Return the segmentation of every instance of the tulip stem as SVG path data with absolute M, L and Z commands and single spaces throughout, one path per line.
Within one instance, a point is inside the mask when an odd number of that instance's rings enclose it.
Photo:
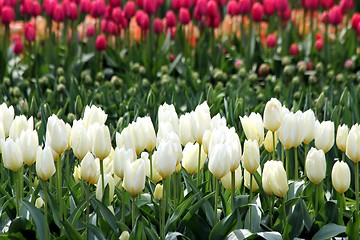
M 290 150 L 285 150 L 286 154 L 286 171 L 288 179 L 291 179 L 290 174 L 290 158 L 289 160 L 290 156 Z
M 274 195 L 270 195 L 272 196 L 269 196 L 269 222 L 270 228 L 272 227 L 273 223 L 272 219 L 273 207 Z
M 219 186 L 219 182 L 217 178 L 215 181 L 215 192 L 214 207 L 214 226 L 215 226 L 218 220 L 217 213 L 217 204 L 218 198 Z
M 163 196 L 161 200 L 161 209 L 160 228 L 160 238 L 161 240 L 165 240 L 165 225 L 166 211 L 167 195 L 167 179 L 164 179 L 163 182 Z
M 33 186 L 33 181 L 32 170 L 32 166 L 28 166 L 28 175 L 29 187 L 28 196 L 31 196 L 30 200 L 32 204 L 34 202 L 33 189 L 32 190 Z
M 282 208 L 283 220 L 282 218 L 283 222 L 283 227 L 282 225 L 283 229 L 285 229 L 286 223 L 286 208 L 285 203 L 285 199 L 283 196 L 282 201 Z
M 232 209 L 233 213 L 235 210 L 235 171 L 231 172 L 231 193 L 232 205 Z
M 343 211 L 345 207 L 345 198 L 344 193 L 341 193 L 339 199 L 339 210 L 341 222 L 343 221 Z
M 272 156 L 274 161 L 276 157 L 276 149 L 275 145 L 276 147 L 275 140 L 275 132 L 272 132 L 273 147 L 273 149 Z
M 281 156 L 282 154 L 281 158 L 283 166 L 285 166 L 285 153 L 284 152 L 285 150 L 282 146 L 281 151 Z
M 136 218 L 136 196 L 133 196 L 132 201 L 132 230 L 134 230 Z
M 39 180 L 44 182 L 41 183 L 43 183 L 42 185 L 44 192 L 44 224 L 45 226 L 49 226 L 48 223 L 48 195 L 47 182 L 41 179 Z M 45 231 L 45 239 L 50 239 L 48 235 L 48 231 L 46 229 Z
M 294 150 L 295 166 L 295 181 L 299 180 L 298 179 L 298 147 L 295 147 Z
M 15 190 L 16 194 L 15 198 L 16 204 L 16 216 L 19 217 L 20 213 L 19 205 L 20 197 L 20 186 L 21 188 L 20 184 L 21 172 L 19 169 L 14 175 L 15 175 Z
M 153 173 L 152 158 L 152 152 L 149 152 L 150 167 L 150 180 L 153 181 Z
M 86 224 L 89 224 L 89 218 L 90 206 L 89 189 L 89 185 L 84 182 L 83 182 L 85 186 L 85 190 L 86 206 Z M 86 239 L 89 239 L 89 229 L 87 226 L 86 235 Z
M 122 192 L 121 210 L 121 222 L 124 223 L 125 223 L 125 205 L 126 201 L 125 196 L 126 192 L 124 189 Z
M 355 168 L 355 189 L 356 205 L 356 215 L 355 213 L 356 218 L 354 219 L 358 220 L 359 218 L 359 166 L 358 162 L 354 164 Z M 356 230 L 358 230 L 359 226 L 358 225 Z
M 315 201 L 314 212 L 315 210 L 314 214 L 315 218 L 316 219 L 318 212 L 318 207 L 319 197 L 318 199 L 319 191 L 319 185 L 316 185 L 315 188 L 316 191 L 315 196 Z
M 62 169 L 61 160 L 61 156 L 58 157 L 60 158 L 56 161 L 56 165 L 57 183 L 57 194 L 59 205 L 59 209 L 60 217 L 61 221 L 63 219 L 62 206 L 62 184 L 61 173 Z
M 345 152 L 342 152 L 342 161 L 346 162 L 345 161 Z
M 102 183 L 102 193 L 104 193 L 105 186 L 104 181 L 104 170 L 103 161 L 99 159 L 100 163 L 100 171 Z
M 201 182 L 200 178 L 201 179 L 200 167 L 201 159 L 201 144 L 199 144 L 199 151 L 198 158 L 197 173 L 197 186 L 199 186 Z
M 253 195 L 253 190 L 252 192 L 253 186 L 253 174 L 250 174 L 250 189 L 249 204 L 249 215 L 250 223 L 249 221 L 250 225 L 250 231 L 252 231 L 252 206 L 251 206 Z

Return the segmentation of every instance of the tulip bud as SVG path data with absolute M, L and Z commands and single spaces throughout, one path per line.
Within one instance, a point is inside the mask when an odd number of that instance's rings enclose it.
M 74 169 L 73 176 L 76 184 L 77 183 L 81 180 L 81 168 L 79 166 L 75 166 Z
M 171 10 L 169 10 L 166 14 L 166 16 L 165 14 L 167 28 L 171 28 L 176 26 L 176 17 L 173 11 Z
M 328 17 L 329 23 L 335 26 L 340 24 L 342 21 L 343 16 L 342 15 L 341 8 L 338 6 L 333 6 L 329 11 Z
M 120 236 L 119 239 L 120 240 L 129 240 L 130 239 L 130 235 L 128 231 L 123 231 Z
M 117 147 L 115 150 L 115 154 L 113 164 L 114 169 L 114 173 L 120 178 L 122 179 L 124 176 L 124 172 L 127 161 L 132 162 L 135 160 L 135 154 L 133 150 L 131 149 L 126 150 L 123 146 L 122 148 Z
M 282 120 L 282 106 L 280 102 L 275 98 L 271 98 L 271 100 L 267 102 L 265 107 L 263 119 L 264 119 L 264 127 L 273 132 L 277 131 L 280 127 Z
M 191 19 L 189 10 L 186 8 L 181 8 L 179 12 L 179 20 L 182 25 L 187 25 L 190 21 Z
M 145 169 L 145 164 L 143 159 L 139 159 L 133 162 L 126 162 L 125 166 L 123 184 L 122 183 L 123 188 L 133 196 L 135 196 L 141 192 L 144 189 L 145 185 L 146 174 Z
M 290 55 L 295 56 L 297 56 L 299 53 L 299 49 L 297 44 L 293 43 L 290 47 L 289 51 Z
M 255 3 L 252 8 L 252 12 L 251 14 L 253 21 L 257 22 L 261 22 L 263 19 L 263 14 L 264 10 L 262 5 L 259 3 Z
M 171 125 L 172 129 L 175 133 L 178 133 L 179 131 L 179 121 L 174 105 L 169 105 L 166 103 L 165 103 L 159 107 L 158 112 L 158 119 L 159 129 L 163 123 L 167 122 Z
M 39 177 L 45 181 L 46 181 L 53 176 L 56 171 L 55 167 L 54 158 L 52 153 L 52 149 L 48 146 L 47 146 L 43 149 L 39 146 L 37 151 L 36 158 L 36 170 L 38 177 Z
M 325 121 L 318 125 L 316 130 L 315 145 L 317 149 L 321 149 L 326 153 L 331 149 L 334 144 L 334 131 L 335 133 L 334 127 L 334 123 L 330 121 Z
M 2 23 L 5 25 L 7 25 L 11 23 L 11 22 L 15 20 L 15 13 L 14 8 L 13 8 L 9 6 L 3 6 L 1 10 L 1 15 L 0 13 Z
M 157 10 L 157 8 L 158 6 L 156 1 L 152 0 L 143 0 L 143 7 L 146 13 L 151 14 L 155 14 Z
M 264 142 L 264 146 L 267 151 L 267 152 L 272 153 L 273 151 L 273 132 L 269 131 L 268 131 L 265 138 Z M 277 135 L 275 132 L 275 150 L 278 142 L 278 140 Z
M 16 116 L 15 118 L 12 122 L 9 132 L 9 138 L 16 140 L 20 137 L 21 132 L 25 131 L 28 129 L 33 130 L 33 117 L 31 117 L 28 119 L 23 115 L 19 116 Z M 4 126 L 5 134 L 6 132 L 5 128 Z
M 38 139 L 38 134 L 36 130 L 32 130 L 28 129 L 28 130 L 22 132 L 19 139 L 17 141 L 22 152 L 23 159 L 25 164 L 29 166 L 30 166 L 35 162 L 36 158 L 37 148 L 39 144 Z
M 23 163 L 23 157 L 21 149 L 18 143 L 19 142 L 13 142 L 15 141 L 10 138 L 9 138 L 5 141 L 1 142 L 2 155 L 4 167 L 14 172 L 16 172 L 22 167 Z
M 199 152 L 199 144 L 197 143 L 193 144 L 191 143 L 187 143 L 183 151 L 182 165 L 189 174 L 192 174 L 197 173 Z M 201 148 L 200 168 L 201 169 L 202 169 L 205 163 L 207 156 L 205 152 Z
M 65 122 L 57 117 L 56 115 L 52 115 L 52 116 L 48 118 L 46 130 L 46 141 L 45 145 L 50 147 L 59 155 L 60 155 L 68 148 L 69 140 L 69 136 L 67 128 Z
M 84 121 L 80 120 L 74 120 L 70 135 L 70 145 L 73 150 L 75 156 L 79 159 L 83 159 L 86 154 L 90 151 L 91 151 L 91 141 L 90 136 L 89 136 L 85 126 Z
M 264 170 L 262 176 L 263 189 L 268 195 L 272 195 L 272 193 L 278 197 L 280 198 L 284 197 L 287 192 L 289 188 L 288 186 L 286 172 L 282 164 L 282 162 L 273 160 L 269 161 L 267 161 L 264 166 Z
M 148 116 L 146 117 L 140 118 L 136 121 L 138 121 L 141 123 L 142 137 L 144 138 L 145 142 L 145 149 L 150 152 L 151 151 L 155 148 L 156 144 L 156 135 L 155 131 L 154 126 L 150 117 Z
M 200 144 L 202 144 L 202 139 L 203 135 L 206 130 L 210 129 L 210 124 L 211 120 L 210 111 L 209 107 L 206 101 L 199 105 L 197 106 L 194 112 L 191 113 L 191 125 L 192 135 L 196 141 Z
M 315 121 L 316 121 L 314 113 L 311 109 L 309 109 L 303 113 L 303 129 L 305 137 L 303 142 L 306 144 L 309 144 L 315 137 Z
M 133 1 L 127 1 L 126 4 L 125 4 L 123 9 L 124 15 L 127 19 L 131 19 L 135 14 L 136 9 L 135 5 Z
M 336 139 L 336 144 L 339 149 L 343 152 L 347 151 L 346 150 L 346 142 L 348 137 L 349 131 L 349 129 L 347 125 L 343 124 L 344 125 L 339 126 L 337 130 Z
M 228 2 L 227 11 L 230 16 L 234 16 L 239 14 L 239 7 L 238 3 L 234 0 L 231 0 Z
M 164 29 L 163 23 L 162 19 L 158 18 L 155 18 L 154 21 L 154 32 L 158 35 L 162 33 Z
M 316 185 L 317 185 L 325 178 L 326 174 L 326 161 L 324 151 L 320 149 L 320 150 L 314 149 L 316 148 L 311 148 L 306 157 L 305 168 L 307 176 L 310 180 L 312 182 Z
M 334 164 L 331 175 L 333 187 L 335 188 L 335 190 L 341 194 L 342 194 L 348 190 L 350 186 L 351 176 L 350 168 L 346 162 L 340 162 L 338 161 Z
M 248 118 L 248 116 L 240 117 L 240 120 L 247 139 L 250 140 L 255 140 L 258 142 L 258 146 L 262 144 L 264 140 L 264 128 L 262 118 L 260 114 L 252 112 Z
M 264 0 L 263 3 L 264 9 L 264 13 L 269 16 L 274 14 L 275 10 L 275 0 Z
M 89 126 L 90 135 L 91 139 L 91 146 L 92 152 L 95 156 L 101 160 L 103 160 L 110 154 L 111 148 L 111 141 L 110 134 L 108 126 L 107 126 L 103 124 L 96 123 Z
M 100 201 L 102 201 L 108 197 L 108 202 L 103 203 L 108 206 L 110 205 L 113 200 L 114 192 L 114 180 L 112 176 L 108 174 L 107 173 L 104 177 L 104 190 L 105 190 L 107 186 L 109 189 L 109 196 L 106 196 L 104 199 L 104 195 L 102 187 L 102 178 L 99 178 L 97 185 L 96 192 L 96 199 Z
M 232 190 L 231 177 L 232 172 L 229 172 L 223 177 L 221 179 L 222 184 L 226 190 L 230 191 Z M 240 164 L 237 169 L 233 172 L 235 172 L 235 190 L 239 188 L 241 184 L 242 178 L 242 172 Z
M 243 166 L 249 173 L 254 174 L 258 167 L 259 167 L 260 161 L 260 157 L 259 146 L 256 141 L 249 140 L 245 140 L 244 146 L 244 150 L 243 154 L 242 163 Z
M 11 126 L 14 119 L 14 110 L 13 106 L 7 107 L 8 106 L 4 103 L 0 105 L 0 122 L 2 123 L 5 136 L 6 138 L 9 134 L 9 131 Z
M 245 168 L 244 170 L 244 184 L 246 188 L 250 189 L 250 174 Z M 253 192 L 257 190 L 259 187 L 257 183 L 254 175 L 252 173 L 252 190 Z M 261 176 L 261 167 L 259 166 L 257 170 L 257 171 Z
M 36 30 L 34 25 L 32 23 L 28 22 L 29 23 L 26 23 L 24 27 L 25 35 L 26 40 L 30 42 L 35 41 L 36 34 Z
M 102 51 L 106 49 L 107 47 L 107 42 L 105 36 L 106 35 L 100 34 L 101 35 L 97 36 L 95 44 L 95 47 L 97 51 Z
M 358 124 L 356 124 L 352 126 L 349 132 L 346 143 L 346 153 L 347 157 L 355 163 L 358 163 L 360 160 L 360 150 L 359 146 L 360 142 L 360 125 Z
M 276 40 L 276 35 L 274 34 L 269 34 L 266 38 L 266 46 L 269 48 L 273 48 L 276 46 L 277 38 Z
M 239 0 L 239 10 L 240 14 L 244 15 L 249 13 L 251 8 L 251 0 Z
M 93 155 L 89 152 L 88 152 L 82 160 L 81 163 L 81 179 L 82 179 L 87 182 L 94 185 L 98 182 L 99 176 L 99 170 L 97 166 L 96 161 Z
M 155 188 L 154 194 L 154 198 L 157 200 L 161 200 L 163 196 L 163 185 L 161 184 L 157 184 Z
M 231 153 L 230 150 L 231 150 L 228 145 L 221 143 L 215 145 L 212 149 L 210 154 L 209 155 L 209 160 L 208 167 L 210 171 L 215 177 L 215 178 L 220 179 L 230 172 Z
M 291 147 L 295 147 L 299 146 L 304 139 L 303 122 L 303 118 L 302 113 L 299 111 L 295 114 L 291 112 L 285 115 L 282 122 L 281 126 L 278 131 L 278 136 L 285 149 L 290 149 Z
M 191 114 L 189 113 L 185 113 L 185 114 L 180 116 L 179 123 L 179 135 L 181 142 L 181 143 L 184 147 L 187 143 L 192 143 L 195 141 L 192 135 L 191 128 L 192 130 L 191 123 Z
M 40 197 L 38 197 L 35 202 L 35 207 L 38 208 L 42 208 L 44 204 L 44 200 Z

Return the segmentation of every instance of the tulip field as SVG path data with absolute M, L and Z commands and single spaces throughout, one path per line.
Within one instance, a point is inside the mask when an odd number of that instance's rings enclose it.
M 0 239 L 169 239 L 267 239 L 360 239 L 360 192 L 359 188 L 360 134 L 360 0 L 39 0 L 0 0 Z

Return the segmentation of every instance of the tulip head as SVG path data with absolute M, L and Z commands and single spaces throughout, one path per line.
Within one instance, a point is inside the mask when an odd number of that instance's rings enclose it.
M 256 113 L 252 113 L 248 116 L 240 117 L 240 120 L 247 139 L 250 140 L 255 140 L 258 142 L 258 146 L 262 144 L 264 140 L 264 128 L 262 118 L 260 114 Z
M 193 144 L 191 143 L 187 143 L 184 148 L 182 156 L 183 156 L 182 161 L 182 165 L 189 174 L 192 174 L 197 173 L 198 162 L 199 152 L 199 144 L 197 143 Z M 200 167 L 201 169 L 204 165 L 207 157 L 207 154 L 203 151 L 203 147 L 201 150 Z
M 37 150 L 39 144 L 38 139 L 38 134 L 36 130 L 32 130 L 28 129 L 28 130 L 22 132 L 19 139 L 17 141 L 19 145 L 22 152 L 24 163 L 29 166 L 30 166 L 35 163 Z
M 46 143 L 45 145 L 50 147 L 59 155 L 60 155 L 68 148 L 69 140 L 69 136 L 68 132 L 67 127 L 64 121 L 60 119 L 55 115 L 52 115 L 52 116 L 48 118 L 46 132 Z
M 226 190 L 231 191 L 232 186 L 231 183 L 231 176 L 232 172 L 229 172 L 223 177 L 221 179 L 222 184 Z M 233 172 L 235 172 L 235 190 L 239 188 L 241 184 L 242 178 L 242 170 L 240 164 L 237 169 Z
M 1 142 L 2 155 L 4 167 L 14 172 L 16 172 L 22 167 L 23 163 L 23 157 L 21 148 L 19 145 L 18 141 L 14 142 L 14 140 L 10 138 L 9 138 L 5 141 Z
M 242 164 L 243 166 L 249 173 L 254 174 L 259 166 L 260 162 L 260 155 L 259 146 L 257 142 L 258 141 L 246 140 L 245 141 L 244 146 L 244 150 L 242 158 Z
M 14 110 L 13 106 L 7 107 L 6 103 L 2 103 L 0 106 L 0 122 L 2 123 L 5 136 L 5 137 L 9 136 L 9 131 L 15 116 Z
M 159 201 L 160 200 L 162 199 L 163 195 L 163 185 L 161 184 L 157 184 L 155 188 L 154 194 L 154 198 Z
M 208 167 L 211 173 L 218 179 L 220 179 L 230 172 L 231 154 L 231 150 L 229 146 L 223 143 L 219 143 L 214 146 L 211 151 L 209 155 L 209 162 Z
M 192 135 L 196 141 L 200 144 L 202 144 L 202 141 L 203 135 L 206 130 L 210 129 L 211 118 L 210 111 L 209 107 L 206 101 L 199 105 L 197 106 L 194 112 L 191 113 L 191 127 Z
M 273 132 L 269 131 L 268 131 L 265 137 L 264 144 L 264 146 L 267 151 L 267 152 L 272 153 L 273 151 Z M 276 149 L 276 145 L 277 147 L 278 140 L 276 132 L 275 133 L 275 151 Z
M 310 180 L 312 182 L 316 185 L 317 185 L 325 178 L 326 174 L 326 161 L 324 151 L 320 149 L 320 150 L 314 149 L 316 148 L 311 148 L 306 157 L 305 167 L 307 176 Z
M 82 179 L 87 182 L 94 185 L 98 182 L 99 176 L 100 176 L 99 169 L 97 166 L 96 160 L 93 155 L 89 152 L 84 156 L 84 157 L 81 162 L 81 179 Z
M 105 124 L 93 123 L 95 124 L 90 125 L 89 128 L 91 140 L 91 146 L 92 152 L 95 156 L 101 160 L 103 160 L 110 154 L 111 148 L 111 141 L 109 129 Z
M 349 132 L 346 143 L 346 153 L 347 157 L 355 163 L 358 163 L 360 160 L 360 147 L 359 149 L 360 143 L 360 125 L 358 124 L 356 124 L 352 126 Z
M 191 142 L 192 143 L 195 141 L 193 135 L 192 137 L 192 133 L 191 128 L 192 130 L 191 123 L 191 114 L 189 113 L 185 113 L 185 114 L 180 116 L 179 123 L 179 135 L 181 142 L 181 143 L 184 147 L 187 143 Z
M 39 146 L 37 151 L 36 160 L 36 168 L 37 176 L 45 181 L 46 181 L 53 176 L 56 171 L 55 166 L 52 150 L 49 146 L 45 146 L 44 150 Z
M 267 194 L 271 195 L 273 194 L 280 198 L 284 197 L 287 192 L 289 188 L 288 186 L 286 172 L 282 164 L 282 162 L 274 160 L 270 160 L 272 161 L 267 161 L 264 166 L 264 170 L 262 176 L 263 189 Z
M 333 187 L 335 188 L 335 190 L 341 194 L 345 192 L 349 189 L 350 185 L 351 178 L 351 174 L 350 169 L 347 163 L 346 162 L 338 161 L 334 164 L 331 175 Z
M 271 100 L 267 102 L 265 107 L 263 119 L 264 119 L 264 124 L 265 128 L 273 132 L 277 131 L 280 127 L 282 120 L 282 106 L 280 102 L 275 98 L 271 98 Z
M 123 183 L 122 185 L 124 189 L 128 192 L 133 196 L 135 196 L 141 192 L 144 189 L 145 185 L 146 174 L 145 169 L 145 164 L 143 159 L 139 159 L 133 162 L 126 162 L 125 167 Z
M 336 144 L 339 149 L 343 152 L 347 151 L 346 150 L 346 144 L 349 132 L 349 129 L 347 125 L 343 124 L 344 125 L 339 126 L 337 130 L 336 139 Z
M 334 122 L 329 121 L 325 121 L 320 124 L 317 125 L 316 130 L 315 144 L 316 148 L 321 149 L 326 153 L 331 149 L 334 144 L 334 136 L 335 132 L 334 127 Z
M 106 194 L 106 192 L 107 187 L 109 189 L 108 191 L 109 195 L 108 196 L 104 196 L 103 190 L 102 187 L 102 178 L 99 178 L 97 185 L 96 192 L 96 198 L 100 201 L 106 201 L 103 203 L 107 206 L 109 206 L 113 200 L 114 192 L 115 183 L 114 185 L 114 179 L 111 175 L 107 174 L 104 177 L 104 189 Z
M 31 117 L 28 119 L 23 115 L 19 115 L 21 116 L 16 116 L 14 120 L 12 122 L 11 126 L 9 130 L 9 137 L 13 139 L 14 141 L 18 139 L 19 138 L 22 131 L 26 131 L 28 129 L 33 130 L 33 117 Z M 5 133 L 6 133 L 6 129 L 4 128 Z
M 95 105 L 90 106 L 92 107 L 86 106 L 85 108 L 83 120 L 85 127 L 87 128 L 92 124 L 96 123 L 96 122 L 100 124 L 105 124 L 105 123 L 107 119 L 107 115 L 100 107 L 96 107 Z
M 72 128 L 70 134 L 70 145 L 73 150 L 75 156 L 79 159 L 83 159 L 86 154 L 90 151 L 91 151 L 91 139 L 88 133 L 85 125 L 83 121 L 79 120 L 80 121 L 74 120 Z

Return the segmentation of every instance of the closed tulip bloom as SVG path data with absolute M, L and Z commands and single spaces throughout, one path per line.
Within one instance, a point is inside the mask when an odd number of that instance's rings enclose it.
M 36 155 L 38 146 L 39 145 L 38 138 L 38 134 L 36 130 L 32 130 L 28 129 L 28 130 L 22 132 L 19 139 L 17 141 L 21 149 L 24 163 L 29 166 L 33 165 L 36 159 Z
M 35 202 L 35 207 L 38 208 L 42 208 L 44 204 L 44 200 L 40 197 L 38 197 Z
M 257 22 L 261 22 L 263 19 L 264 10 L 262 5 L 259 3 L 255 3 L 252 8 L 251 14 L 253 21 Z
M 74 169 L 73 175 L 75 183 L 78 183 L 81 179 L 81 167 L 77 166 L 75 166 Z
M 162 178 L 155 167 L 155 164 L 154 164 L 156 156 L 155 157 L 153 153 L 152 158 L 152 176 L 153 174 L 151 181 L 155 183 L 157 183 L 162 180 Z M 150 160 L 148 156 L 146 157 L 143 156 L 144 152 L 143 151 L 141 159 L 142 158 L 144 160 L 145 164 L 145 168 L 146 176 L 151 177 L 150 174 Z M 176 172 L 176 169 L 175 170 Z
M 315 123 L 316 119 L 314 113 L 311 109 L 309 109 L 303 113 L 303 129 L 305 137 L 303 141 L 305 144 L 309 144 L 315 137 Z
M 275 98 L 271 98 L 271 100 L 267 102 L 265 107 L 263 119 L 264 119 L 264 124 L 265 128 L 273 132 L 277 131 L 280 127 L 282 120 L 282 106 L 280 102 Z
M 165 122 L 169 122 L 172 127 L 173 131 L 177 133 L 179 132 L 179 121 L 174 105 L 169 105 L 166 103 L 165 103 L 159 107 L 158 112 L 158 118 L 159 128 Z
M 128 231 L 123 231 L 120 236 L 119 239 L 120 240 L 129 240 L 130 239 L 130 235 Z
M 210 155 L 212 150 L 217 144 L 223 143 L 222 144 L 228 143 L 227 142 L 227 137 L 229 134 L 227 133 L 231 130 L 228 127 L 224 126 L 222 127 L 221 127 L 212 131 L 208 145 L 208 151 Z
M 280 198 L 284 197 L 287 192 L 289 188 L 288 186 L 286 172 L 282 164 L 282 162 L 273 160 L 266 162 L 264 166 L 263 179 L 262 177 L 263 187 L 264 191 L 268 193 L 269 195 L 269 189 L 275 195 Z
M 21 149 L 17 142 L 15 142 L 12 139 L 8 138 L 7 140 L 1 143 L 3 163 L 5 168 L 6 168 L 14 172 L 16 172 L 22 167 L 23 163 L 23 157 Z
M 243 166 L 249 173 L 254 174 L 258 167 L 259 167 L 260 161 L 260 155 L 259 146 L 256 141 L 249 140 L 245 140 L 244 146 L 244 150 L 243 154 L 242 163 Z
M 197 143 L 193 144 L 191 143 L 187 143 L 183 151 L 182 165 L 189 174 L 192 174 L 197 173 L 198 162 L 199 150 L 199 144 Z M 201 148 L 200 168 L 202 169 L 205 163 L 207 156 L 205 152 Z
M 69 138 L 68 131 L 65 122 L 57 117 L 56 115 L 52 115 L 52 116 L 48 118 L 46 132 L 46 144 L 44 145 L 50 146 L 56 153 L 60 155 L 68 148 Z
M 311 148 L 306 157 L 305 167 L 307 176 L 310 180 L 312 182 L 316 185 L 317 185 L 325 178 L 326 174 L 326 161 L 324 151 L 320 149 L 320 150 L 314 149 L 316 148 Z
M 264 146 L 267 151 L 267 152 L 272 153 L 273 151 L 273 132 L 269 131 L 268 131 L 265 138 L 264 142 Z M 278 142 L 278 140 L 277 135 L 275 132 L 275 150 Z
M 206 130 L 204 133 L 202 141 L 202 148 L 206 154 L 208 154 L 209 148 L 209 146 L 211 138 L 212 133 L 211 130 Z
M 19 138 L 22 131 L 27 131 L 25 130 L 29 129 L 33 130 L 33 117 L 31 117 L 28 119 L 23 115 L 19 115 L 21 116 L 16 116 L 14 120 L 12 122 L 9 132 L 9 137 L 13 139 L 14 141 L 18 139 Z
M 221 178 L 222 185 L 226 190 L 231 191 L 231 172 L 230 172 L 225 175 L 225 176 Z M 235 171 L 235 189 L 238 189 L 240 187 L 242 179 L 242 175 L 241 166 L 239 165 L 237 169 Z
M 75 156 L 79 159 L 83 159 L 86 154 L 90 151 L 91 151 L 91 140 L 84 123 L 82 120 L 74 120 L 72 128 L 70 134 L 70 145 L 73 150 Z
M 105 123 L 107 119 L 107 115 L 100 107 L 96 107 L 95 105 L 90 106 L 92 107 L 86 106 L 85 108 L 84 115 L 83 119 L 85 127 L 87 128 L 92 124 L 96 123 L 105 124 Z
M 107 174 L 104 177 L 104 188 L 105 190 L 107 186 L 109 189 L 109 201 L 107 204 L 112 202 L 113 201 L 114 191 L 115 184 L 114 183 L 114 179 L 111 175 Z M 102 178 L 99 178 L 97 185 L 96 192 L 96 199 L 100 201 L 102 201 L 104 198 L 103 193 L 104 195 L 102 188 Z
M 262 118 L 260 114 L 252 112 L 249 116 L 240 117 L 240 120 L 247 139 L 250 140 L 256 140 L 260 146 L 263 143 L 264 139 L 264 128 Z
M 304 137 L 304 133 L 301 122 L 302 120 L 301 116 L 301 112 L 297 111 L 299 112 L 295 116 L 295 114 L 291 112 L 285 115 L 282 122 L 281 126 L 278 131 L 278 136 L 285 149 L 289 149 L 292 147 L 296 147 L 303 141 Z
M 2 123 L 0 121 L 0 144 L 5 141 L 5 134 Z M 1 152 L 1 144 L 0 146 L 0 154 Z
M 334 122 L 329 121 L 325 121 L 323 122 L 317 126 L 315 140 L 315 145 L 317 149 L 321 149 L 326 153 L 331 149 L 334 144 L 334 132 L 335 134 L 334 126 Z
M 337 161 L 334 165 L 333 167 L 331 176 L 332 180 L 332 184 L 336 191 L 340 193 L 341 194 L 345 192 L 349 189 L 350 185 L 351 178 L 351 174 L 350 169 L 347 163 L 342 161 Z
M 36 164 L 36 170 L 37 176 L 45 181 L 46 181 L 54 175 L 56 171 L 53 154 L 52 153 L 52 149 L 48 146 L 47 146 L 43 149 L 39 146 L 37 151 Z
M 148 116 L 146 117 L 141 118 L 137 121 L 141 123 L 141 129 L 143 138 L 145 138 L 145 149 L 150 152 L 151 151 L 155 148 L 156 144 L 156 135 L 155 131 L 154 126 L 150 117 Z
M 108 126 L 107 126 L 103 124 L 95 123 L 96 124 L 92 124 L 90 127 L 89 126 L 92 145 L 92 152 L 95 156 L 101 160 L 105 159 L 109 154 L 111 150 L 111 141 L 110 134 Z
M 271 171 L 273 171 L 274 163 L 274 161 L 267 161 L 264 165 L 264 167 L 262 175 L 262 187 L 265 193 L 269 195 L 273 195 L 273 194 L 271 187 L 271 183 L 269 179 L 271 177 L 269 176 Z
M 221 143 L 214 146 L 210 154 L 209 155 L 209 160 L 208 167 L 210 171 L 214 176 L 216 179 L 220 179 L 230 172 L 230 167 L 231 155 L 230 148 L 225 144 Z
M 191 117 L 191 122 L 192 134 L 195 140 L 196 141 L 200 144 L 202 144 L 202 139 L 203 135 L 206 130 L 210 129 L 211 118 L 210 111 L 209 107 L 206 101 L 202 103 L 202 104 L 197 106 L 194 112 L 192 112 Z
M 346 150 L 346 144 L 349 132 L 349 129 L 347 125 L 343 124 L 344 125 L 339 126 L 337 130 L 336 139 L 336 144 L 339 149 L 343 152 L 347 151 Z
M 195 141 L 191 131 L 191 114 L 189 113 L 185 113 L 185 114 L 180 116 L 179 123 L 179 135 L 181 142 L 181 143 L 184 147 L 187 143 L 192 143 Z
M 250 189 L 250 174 L 245 168 L 244 170 L 244 184 L 246 188 Z M 252 175 L 252 190 L 253 192 L 257 190 L 259 187 L 255 179 L 255 177 L 256 176 Z M 259 166 L 257 170 L 257 171 L 261 176 L 261 167 Z
M 360 147 L 359 149 L 360 143 L 360 125 L 358 124 L 356 124 L 352 126 L 349 132 L 346 144 L 346 153 L 347 157 L 355 163 L 358 163 L 360 160 Z
M 163 185 L 161 184 L 157 184 L 155 188 L 154 194 L 154 198 L 157 200 L 161 200 L 163 196 Z
M 13 106 L 7 107 L 6 103 L 4 103 L 0 105 L 0 123 L 2 123 L 5 136 L 5 137 L 9 136 L 9 131 L 11 126 L 14 119 L 14 110 Z
M 81 178 L 85 181 L 91 184 L 95 185 L 98 181 L 100 175 L 99 170 L 99 169 L 97 166 L 96 160 L 93 155 L 89 152 L 88 152 L 82 160 L 81 163 Z
M 145 164 L 143 160 L 144 159 L 139 159 L 133 162 L 127 162 L 125 166 L 124 177 L 122 187 L 133 196 L 135 196 L 141 192 L 144 189 L 145 185 L 146 174 L 145 169 Z
M 227 135 L 227 143 L 230 148 L 231 155 L 230 164 L 230 171 L 233 172 L 237 169 L 240 164 L 241 159 L 242 151 L 241 145 L 239 137 L 235 131 L 235 129 L 233 126 L 229 131 Z
M 122 179 L 124 176 L 124 172 L 127 161 L 132 162 L 135 160 L 135 154 L 133 150 L 131 149 L 126 150 L 123 146 L 122 148 L 117 147 L 115 150 L 115 155 L 113 160 L 113 164 L 114 172 L 118 177 Z
M 182 159 L 182 155 L 181 146 L 179 143 L 169 140 L 167 140 L 160 143 L 159 147 L 158 147 L 153 160 L 154 160 L 154 164 L 157 171 L 163 179 L 165 179 L 172 174 L 175 170 L 176 166 L 179 163 L 178 158 Z

